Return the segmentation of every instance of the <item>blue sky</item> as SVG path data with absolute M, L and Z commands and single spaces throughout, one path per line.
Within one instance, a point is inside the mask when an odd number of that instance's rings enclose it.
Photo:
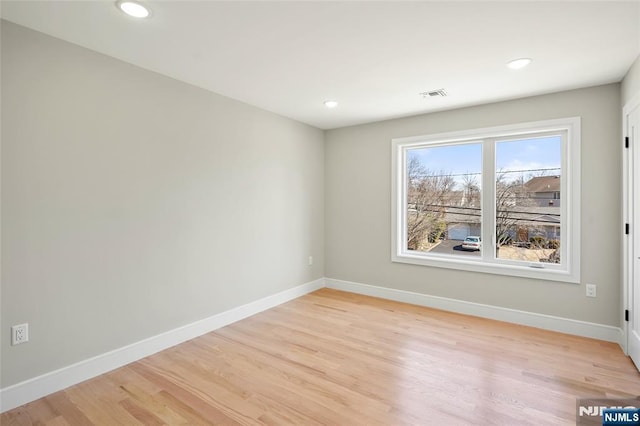
M 482 149 L 480 143 L 470 144 L 417 149 L 409 151 L 409 159 L 413 156 L 417 157 L 422 165 L 430 171 L 439 173 L 448 174 L 479 173 L 482 168 Z
M 561 138 L 558 136 L 532 139 L 525 139 L 503 142 L 498 142 L 496 149 L 496 170 L 529 170 L 534 169 L 560 167 L 561 163 Z
M 561 140 L 559 136 L 499 142 L 496 147 L 496 167 L 498 171 L 523 171 L 526 178 L 532 173 L 539 174 L 528 170 L 560 167 L 561 161 Z M 410 150 L 408 154 L 410 158 L 415 157 L 419 159 L 422 165 L 432 172 L 451 174 L 480 173 L 482 168 L 482 153 L 481 144 L 476 143 L 469 144 L 426 148 Z M 509 176 L 519 177 L 521 173 L 513 173 Z M 560 170 L 549 172 L 549 174 L 559 174 Z M 480 181 L 480 174 L 475 177 Z M 462 176 L 455 178 L 460 181 Z

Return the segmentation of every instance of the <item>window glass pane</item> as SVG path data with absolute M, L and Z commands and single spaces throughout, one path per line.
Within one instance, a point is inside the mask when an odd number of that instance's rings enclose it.
M 498 142 L 496 146 L 496 257 L 502 259 L 531 262 L 560 263 L 561 227 L 561 204 L 563 200 L 561 188 L 562 173 L 561 166 L 561 149 L 562 137 L 556 136 L 521 139 Z
M 408 250 L 444 255 L 480 257 L 481 241 L 481 213 L 482 149 L 481 143 L 463 144 L 409 149 L 407 153 L 406 176 L 407 187 L 406 224 L 407 230 L 406 241 Z

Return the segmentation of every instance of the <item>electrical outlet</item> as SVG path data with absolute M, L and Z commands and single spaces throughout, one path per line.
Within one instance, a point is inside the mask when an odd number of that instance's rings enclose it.
M 313 256 L 309 256 L 308 259 L 308 265 L 313 265 Z
M 587 284 L 586 287 L 586 296 L 589 297 L 593 297 L 595 298 L 597 293 L 596 290 L 596 285 L 594 284 Z
M 29 335 L 28 322 L 23 324 L 17 325 L 11 327 L 12 345 L 16 345 L 28 342 L 29 340 Z

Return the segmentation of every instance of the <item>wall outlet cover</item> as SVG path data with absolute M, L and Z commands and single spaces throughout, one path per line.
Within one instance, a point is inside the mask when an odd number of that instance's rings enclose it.
M 23 323 L 25 324 L 21 324 L 13 326 L 11 328 L 12 345 L 16 345 L 28 342 L 29 340 L 29 332 L 28 323 Z

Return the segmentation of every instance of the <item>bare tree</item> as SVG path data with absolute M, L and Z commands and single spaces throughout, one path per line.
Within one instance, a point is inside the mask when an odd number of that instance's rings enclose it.
M 451 194 L 455 185 L 455 181 L 451 175 L 444 172 L 434 172 L 424 167 L 417 158 L 410 158 L 407 165 L 408 204 L 407 209 L 407 245 L 409 250 L 419 250 L 429 243 L 438 240 L 446 228 L 445 217 L 447 207 L 451 199 Z
M 517 224 L 520 218 L 514 211 L 514 206 L 518 205 L 522 206 L 524 200 L 522 197 L 522 188 L 523 184 L 519 180 L 509 181 L 505 178 L 505 173 L 499 173 L 496 180 L 496 246 L 497 248 L 511 241 L 513 232 L 518 239 L 517 231 L 518 233 Z
M 469 174 L 464 175 L 462 180 L 463 196 L 463 205 L 470 207 L 480 207 L 480 188 L 476 176 Z

